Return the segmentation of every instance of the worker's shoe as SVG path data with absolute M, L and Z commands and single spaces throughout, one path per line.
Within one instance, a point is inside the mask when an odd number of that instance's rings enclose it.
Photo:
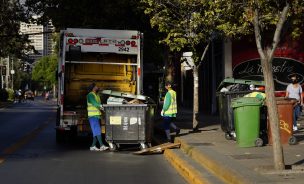
M 166 138 L 165 143 L 172 143 L 172 140 L 171 139 L 167 139 Z
M 103 145 L 100 147 L 100 151 L 103 151 L 108 149 L 110 148 L 104 145 Z
M 93 147 L 90 147 L 90 151 L 100 151 L 100 149 L 95 146 L 91 146 Z

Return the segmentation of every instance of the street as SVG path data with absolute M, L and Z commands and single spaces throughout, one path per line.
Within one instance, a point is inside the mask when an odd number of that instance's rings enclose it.
M 35 101 L 31 101 L 13 104 L 6 108 L 0 109 L 0 173 L 1 183 L 19 184 L 32 183 L 71 183 L 75 184 L 90 183 L 121 183 L 125 184 L 132 183 L 170 183 L 179 184 L 186 182 L 169 164 L 161 154 L 144 156 L 132 155 L 133 150 L 128 149 L 118 152 L 93 152 L 89 151 L 90 140 L 83 140 L 57 145 L 55 141 L 55 121 L 56 115 L 54 102 L 49 101 L 45 102 L 40 98 L 36 98 Z

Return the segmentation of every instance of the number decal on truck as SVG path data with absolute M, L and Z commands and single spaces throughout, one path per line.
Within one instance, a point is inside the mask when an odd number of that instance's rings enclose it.
M 118 52 L 129 52 L 129 48 L 127 47 L 119 47 Z

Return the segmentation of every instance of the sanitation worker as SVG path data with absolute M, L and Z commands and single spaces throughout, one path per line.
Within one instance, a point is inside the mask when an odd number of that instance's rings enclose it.
M 92 144 L 90 148 L 91 151 L 103 151 L 108 149 L 108 147 L 104 145 L 102 140 L 101 133 L 101 127 L 100 123 L 101 115 L 101 109 L 103 109 L 100 98 L 97 94 L 99 90 L 99 89 L 95 83 L 92 83 L 89 88 L 90 91 L 88 95 L 87 96 L 87 104 L 88 118 L 92 132 L 93 136 L 93 140 Z M 99 142 L 100 148 L 97 148 L 96 145 L 97 141 Z
M 168 90 L 165 96 L 163 107 L 161 113 L 162 118 L 163 116 L 163 125 L 165 130 L 166 136 L 168 142 L 171 142 L 170 129 L 171 126 L 175 131 L 177 136 L 180 132 L 180 128 L 177 127 L 173 122 L 173 121 L 176 117 L 177 113 L 177 109 L 176 92 L 172 89 L 172 85 L 171 82 L 166 82 L 165 87 Z

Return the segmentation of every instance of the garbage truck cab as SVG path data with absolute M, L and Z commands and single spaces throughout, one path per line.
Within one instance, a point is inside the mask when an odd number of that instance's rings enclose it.
M 68 28 L 60 31 L 60 42 L 58 70 L 58 93 L 56 131 L 56 138 L 57 142 L 63 141 L 68 137 L 90 134 L 90 128 L 88 123 L 86 105 L 87 107 L 86 96 L 88 93 L 88 86 L 94 82 L 103 90 L 112 90 L 126 92 L 134 94 L 140 94 L 142 90 L 142 42 L 143 34 L 138 31 L 128 30 L 85 29 L 75 28 Z

